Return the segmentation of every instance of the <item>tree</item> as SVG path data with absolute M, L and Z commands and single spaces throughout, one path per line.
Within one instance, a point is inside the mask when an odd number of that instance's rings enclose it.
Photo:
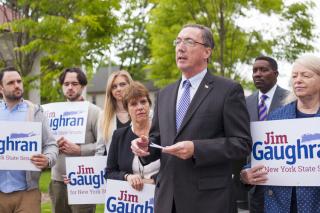
M 152 7 L 148 0 L 128 0 L 123 2 L 122 13 L 121 22 L 122 20 L 121 31 L 118 37 L 118 41 L 116 45 L 119 52 L 118 56 L 120 59 L 120 69 L 125 69 L 131 73 L 132 77 L 136 80 L 144 80 L 146 71 L 146 65 L 150 63 L 149 35 L 146 29 L 146 26 L 149 19 L 149 12 Z
M 37 58 L 41 60 L 41 79 L 45 87 L 41 87 L 42 96 L 45 97 L 45 101 L 51 101 L 50 94 L 54 97 L 59 97 L 57 88 L 57 72 L 66 67 L 73 66 L 85 66 L 89 72 L 92 68 L 92 64 L 102 59 L 113 38 L 118 32 L 117 19 L 114 12 L 120 8 L 119 0 L 110 0 L 106 1 L 96 0 L 62 0 L 58 1 L 44 0 L 8 0 L 2 2 L 2 8 L 5 8 L 6 17 L 11 17 L 7 22 L 1 25 L 2 32 L 1 36 L 6 38 L 7 51 L 9 50 L 12 60 L 6 61 L 2 58 L 5 64 L 11 63 L 19 68 L 28 83 L 34 82 L 35 79 L 39 79 L 39 75 L 30 77 L 30 73 L 34 69 Z
M 197 23 L 202 24 L 212 29 L 216 46 L 213 52 L 212 60 L 209 66 L 216 74 L 228 77 L 239 81 L 245 84 L 247 83 L 236 69 L 237 65 L 242 64 L 248 64 L 256 57 L 261 54 L 275 55 L 279 58 L 291 61 L 295 59 L 300 54 L 304 52 L 313 50 L 312 40 L 315 36 L 312 30 L 314 26 L 312 18 L 310 18 L 309 9 L 313 7 L 313 3 L 297 3 L 289 5 L 285 5 L 283 0 L 271 0 L 267 1 L 255 0 L 191 0 L 187 1 L 179 0 L 154 0 L 156 6 L 151 12 L 150 18 L 151 20 L 147 28 L 150 34 L 151 44 L 151 52 L 152 58 L 150 68 L 152 71 L 150 78 L 155 80 L 157 86 L 163 86 L 177 79 L 179 72 L 175 64 L 174 49 L 172 43 L 182 26 L 188 23 Z M 281 29 L 264 29 L 262 30 L 252 29 L 248 26 L 241 26 L 239 20 L 248 18 L 254 12 L 265 15 L 263 17 L 273 16 L 282 24 Z M 270 32 L 278 31 L 277 35 L 270 34 Z M 267 31 L 271 36 L 267 37 L 264 35 Z

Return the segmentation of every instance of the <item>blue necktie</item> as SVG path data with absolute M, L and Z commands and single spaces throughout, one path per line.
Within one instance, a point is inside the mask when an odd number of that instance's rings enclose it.
M 265 121 L 267 118 L 267 107 L 265 103 L 265 100 L 269 97 L 266 95 L 262 95 L 260 98 L 260 102 L 258 106 L 258 110 L 259 120 L 261 121 Z
M 179 102 L 178 108 L 176 114 L 176 129 L 178 130 L 186 113 L 190 103 L 190 90 L 191 84 L 189 80 L 185 80 L 183 83 L 183 86 L 184 90 Z

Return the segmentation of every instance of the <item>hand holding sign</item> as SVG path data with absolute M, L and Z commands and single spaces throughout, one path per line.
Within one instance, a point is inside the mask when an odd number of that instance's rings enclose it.
M 266 171 L 264 166 L 263 165 L 260 165 L 249 168 L 242 170 L 240 174 L 242 182 L 246 184 L 254 185 L 258 184 L 262 184 L 266 182 L 268 180 L 267 175 L 268 172 Z
M 127 176 L 127 180 L 132 187 L 133 188 L 137 190 L 137 191 L 141 191 L 143 188 L 143 180 L 139 174 L 130 174 Z
M 65 138 L 63 137 L 62 137 L 57 141 L 59 148 L 60 152 L 70 155 L 80 155 L 81 153 L 80 146 L 76 144 L 71 142 Z
M 31 157 L 31 161 L 37 168 L 42 169 L 47 168 L 49 163 L 48 158 L 43 154 L 37 154 L 32 156 Z

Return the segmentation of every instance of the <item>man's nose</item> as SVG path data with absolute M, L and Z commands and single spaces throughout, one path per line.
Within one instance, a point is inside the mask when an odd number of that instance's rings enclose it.
M 253 73 L 253 76 L 257 77 L 255 76 L 261 76 L 262 73 L 260 69 L 259 69 Z
M 184 52 L 186 49 L 186 45 L 182 42 L 180 43 L 176 46 L 176 50 L 179 52 Z
M 14 85 L 16 88 L 19 87 L 20 87 L 21 83 L 17 82 L 15 82 Z

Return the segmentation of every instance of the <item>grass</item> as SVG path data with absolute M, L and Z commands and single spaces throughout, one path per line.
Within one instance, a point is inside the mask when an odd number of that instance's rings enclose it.
M 40 191 L 43 193 L 48 193 L 48 189 L 51 178 L 50 170 L 45 170 L 45 171 L 41 173 L 40 181 L 39 183 Z M 41 213 L 51 213 L 51 201 L 49 200 L 50 201 L 41 204 Z M 103 213 L 104 211 L 104 205 L 102 204 L 100 204 L 96 206 L 96 213 Z

